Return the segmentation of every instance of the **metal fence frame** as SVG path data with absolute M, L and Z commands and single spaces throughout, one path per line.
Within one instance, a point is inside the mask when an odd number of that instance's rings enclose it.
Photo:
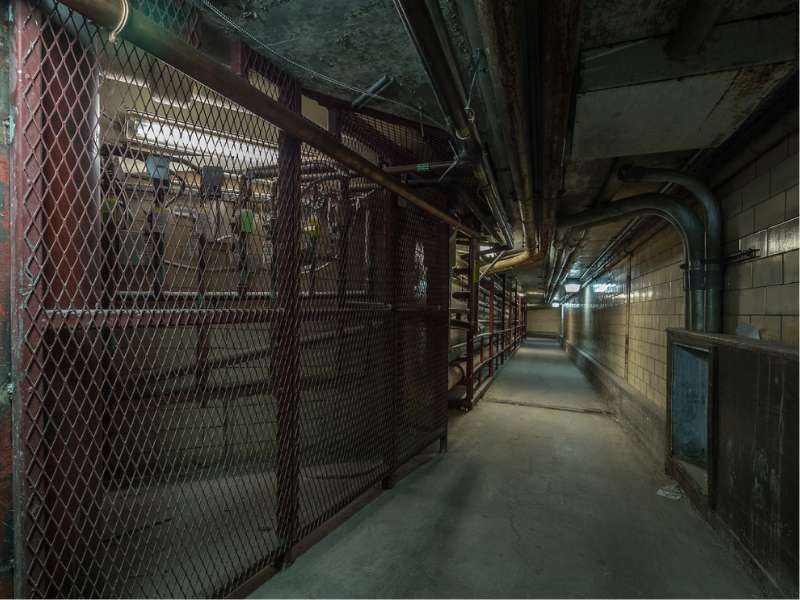
M 128 391 L 116 396 L 108 374 L 114 368 L 107 347 L 118 331 L 129 344 L 135 331 L 192 331 L 196 346 L 193 387 L 180 400 L 202 403 L 251 391 L 260 382 L 212 387 L 204 373 L 222 360 L 208 355 L 210 329 L 244 325 L 269 327 L 271 393 L 276 403 L 276 546 L 247 567 L 234 569 L 215 587 L 192 587 L 187 584 L 146 588 L 153 595 L 226 595 L 269 565 L 279 566 L 290 559 L 293 545 L 380 480 L 387 486 L 398 466 L 436 440 L 446 449 L 447 424 L 448 228 L 454 225 L 471 235 L 477 234 L 446 214 L 446 196 L 414 193 L 392 179 L 375 176 L 386 263 L 370 308 L 347 307 L 347 267 L 340 274 L 323 307 L 305 309 L 298 272 L 302 221 L 308 218 L 300 205 L 301 172 L 313 153 L 300 140 L 282 131 L 277 141 L 278 158 L 274 210 L 283 233 L 275 239 L 275 254 L 283 259 L 270 302 L 259 305 L 245 283 L 230 292 L 250 301 L 246 308 L 227 309 L 225 304 L 190 307 L 175 301 L 168 310 L 141 306 L 122 310 L 109 301 L 100 277 L 86 275 L 98 261 L 108 271 L 102 248 L 109 235 L 100 206 L 92 200 L 78 210 L 86 195 L 104 186 L 95 155 L 87 157 L 85 147 L 92 144 L 80 128 L 96 134 L 100 127 L 86 118 L 84 108 L 100 101 L 100 88 L 75 84 L 96 78 L 97 64 L 76 50 L 75 40 L 89 34 L 91 52 L 115 52 L 99 29 L 65 7 L 79 2 L 34 5 L 27 0 L 15 1 L 15 74 L 14 88 L 17 128 L 13 143 L 12 179 L 12 348 L 17 397 L 14 407 L 15 476 L 16 594 L 28 597 L 59 595 L 114 595 L 123 589 L 95 578 L 104 544 L 102 521 L 109 459 L 97 432 L 107 428 L 104 403 L 125 401 Z M 309 319 L 335 320 L 338 339 L 347 338 L 349 325 L 366 317 L 382 323 L 383 333 L 369 338 L 371 344 L 383 344 L 383 395 L 391 409 L 387 423 L 360 423 L 356 414 L 349 416 L 365 434 L 359 445 L 381 455 L 380 467 L 338 488 L 339 495 L 330 500 L 320 487 L 309 505 L 302 506 L 300 435 L 312 435 L 301 396 L 304 377 L 300 332 Z M 242 76 L 253 70 L 278 87 L 277 104 L 288 112 L 276 112 L 275 126 L 288 113 L 301 118 L 299 83 L 240 43 L 231 46 L 230 72 Z M 396 164 L 419 157 L 385 149 L 385 132 L 364 127 L 357 114 L 335 114 L 329 136 L 341 141 L 343 131 Z M 197 16 L 188 4 L 166 2 L 169 10 L 178 5 L 176 26 L 181 37 L 195 48 L 200 44 Z M 334 364 L 340 392 L 359 389 L 342 366 L 355 345 L 338 343 Z M 362 165 L 337 152 L 334 162 L 348 175 L 337 189 L 346 190 Z M 166 242 L 152 225 L 154 209 L 147 216 L 154 249 L 151 264 L 163 262 Z M 171 298 L 161 283 L 153 283 L 148 303 Z M 200 299 L 206 298 L 201 242 L 197 270 Z M 331 140 L 315 133 L 309 144 L 321 140 L 322 157 Z M 129 379 L 128 386 L 153 385 L 154 379 Z M 348 242 L 341 246 L 337 259 L 346 263 Z M 325 476 L 336 479 L 339 467 L 326 466 Z M 426 274 L 424 289 L 414 279 L 421 268 Z M 158 393 L 175 396 L 166 386 L 157 383 Z M 240 233 L 239 248 L 246 248 L 247 235 Z M 140 0 L 133 9 L 149 7 Z

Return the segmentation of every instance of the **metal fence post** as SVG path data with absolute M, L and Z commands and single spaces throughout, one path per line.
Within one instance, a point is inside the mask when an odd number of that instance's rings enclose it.
M 277 443 L 278 533 L 282 542 L 281 555 L 277 561 L 279 565 L 291 560 L 290 551 L 296 539 L 299 485 L 298 427 L 300 394 L 298 330 L 300 326 L 299 301 L 300 297 L 299 278 L 300 256 L 299 238 L 301 214 L 300 191 L 301 143 L 281 130 L 278 147 L 278 161 L 277 208 L 278 230 L 276 245 L 278 307 L 281 312 L 277 324 L 277 351 L 270 362 L 277 396 Z M 300 88 L 295 82 L 286 82 L 280 87 L 279 102 L 284 106 L 299 113 L 301 97 Z
M 488 289 L 489 293 L 488 306 L 489 315 L 488 319 L 489 339 L 489 377 L 491 378 L 494 374 L 495 370 L 494 361 L 494 346 L 495 342 L 494 331 L 494 301 L 495 291 L 493 279 L 489 284 Z

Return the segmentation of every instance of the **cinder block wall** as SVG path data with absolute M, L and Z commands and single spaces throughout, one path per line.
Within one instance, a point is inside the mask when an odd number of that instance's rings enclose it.
M 567 343 L 588 356 L 626 384 L 646 406 L 645 411 L 664 415 L 666 403 L 666 328 L 683 326 L 683 285 L 680 265 L 683 261 L 681 240 L 673 228 L 664 228 L 584 288 L 580 294 L 565 305 L 564 337 Z
M 735 333 L 738 323 L 748 323 L 760 331 L 761 338 L 787 344 L 798 344 L 798 138 L 795 129 L 756 159 L 751 161 L 717 190 L 723 208 L 726 255 L 751 248 L 758 250 L 758 257 L 727 266 L 725 274 L 725 290 L 723 304 L 725 333 Z
M 632 242 L 629 254 L 600 275 L 564 306 L 564 340 L 576 361 L 604 381 L 613 380 L 616 391 L 625 390 L 626 398 L 619 408 L 653 451 L 662 456 L 666 406 L 666 328 L 684 326 L 684 300 L 682 274 L 683 251 L 678 234 L 670 227 L 664 227 L 654 236 Z M 762 338 L 781 344 L 798 344 L 798 145 L 797 116 L 795 110 L 752 141 L 741 153 L 707 179 L 722 204 L 726 256 L 751 248 L 758 250 L 758 256 L 726 266 L 723 305 L 723 333 L 735 334 L 739 323 L 748 323 L 758 329 Z
M 527 334 L 531 336 L 541 335 L 554 336 L 560 335 L 561 323 L 561 313 L 560 309 L 547 306 L 540 308 L 527 309 Z

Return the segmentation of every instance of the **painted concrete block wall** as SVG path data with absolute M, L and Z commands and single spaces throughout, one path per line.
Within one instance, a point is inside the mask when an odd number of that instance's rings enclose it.
M 683 284 L 680 266 L 683 260 L 681 241 L 675 230 L 665 227 L 582 290 L 580 297 L 565 304 L 565 339 L 630 385 L 654 409 L 663 413 L 666 403 L 666 328 L 683 326 Z
M 798 138 L 796 130 L 782 137 L 773 147 L 743 167 L 740 171 L 717 190 L 723 207 L 726 254 L 752 249 L 757 251 L 757 257 L 727 266 L 725 274 L 725 289 L 723 301 L 723 332 L 735 334 L 739 323 L 747 323 L 759 331 L 762 339 L 796 345 L 798 341 Z
M 530 309 L 527 312 L 527 331 L 528 335 L 545 334 L 556 336 L 560 335 L 561 321 L 561 313 L 560 308 L 553 308 L 549 307 Z
M 745 151 L 709 181 L 722 205 L 726 256 L 751 248 L 757 249 L 757 257 L 727 265 L 725 269 L 723 307 L 723 333 L 735 334 L 738 323 L 747 323 L 758 329 L 762 338 L 778 344 L 798 344 L 798 150 L 797 119 L 795 114 L 783 119 L 752 142 Z M 665 227 L 656 234 L 632 243 L 626 256 L 593 281 L 565 305 L 564 336 L 565 342 L 585 354 L 633 391 L 644 413 L 658 415 L 658 421 L 647 426 L 659 428 L 658 435 L 663 436 L 666 402 L 666 328 L 684 326 L 683 276 L 680 266 L 684 259 L 679 235 L 670 227 Z

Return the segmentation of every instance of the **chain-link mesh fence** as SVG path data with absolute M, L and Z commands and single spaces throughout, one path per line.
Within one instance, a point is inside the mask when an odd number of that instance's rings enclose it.
M 446 435 L 448 291 L 448 227 L 297 140 L 126 41 L 110 42 L 107 33 L 57 2 L 20 3 L 15 17 L 17 69 L 14 162 L 17 286 L 15 329 L 19 410 L 16 431 L 21 468 L 18 484 L 20 594 L 28 596 L 203 596 L 224 594 L 284 555 L 291 546 L 426 445 Z M 399 164 L 451 158 L 445 135 L 348 111 L 317 111 L 344 144 L 376 163 Z M 298 83 L 240 44 L 227 42 L 227 61 L 257 88 L 293 111 L 302 110 Z M 201 47 L 200 17 L 188 2 L 132 2 L 166 28 Z M 446 198 L 429 195 L 430 203 L 445 209 Z

